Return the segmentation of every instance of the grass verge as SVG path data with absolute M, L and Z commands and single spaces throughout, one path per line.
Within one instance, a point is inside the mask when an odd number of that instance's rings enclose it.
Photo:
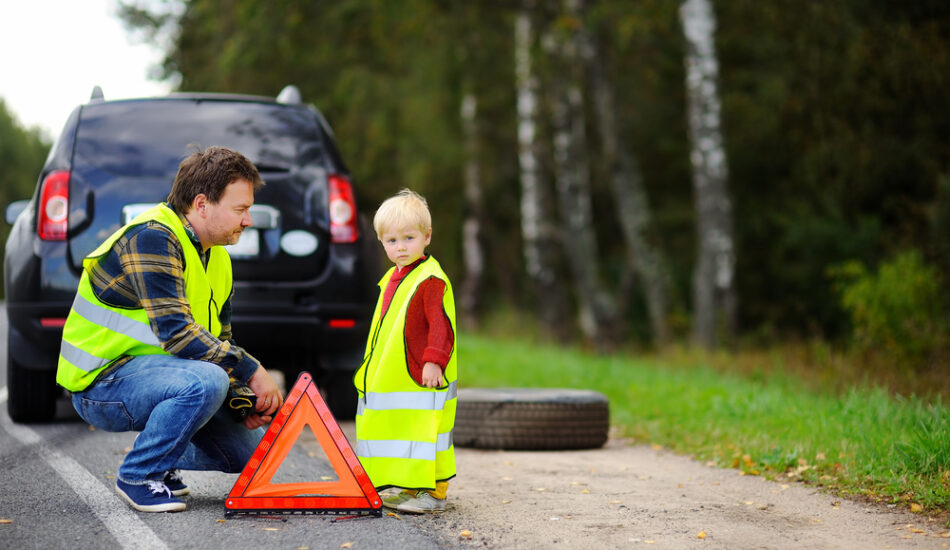
M 684 354 L 663 358 L 640 358 L 627 355 L 595 355 L 573 348 L 547 346 L 465 333 L 459 343 L 461 383 L 469 387 L 566 387 L 592 389 L 605 394 L 610 399 L 611 421 L 626 437 L 663 446 L 722 466 L 739 468 L 745 473 L 777 479 L 799 480 L 833 489 L 842 494 L 866 497 L 879 502 L 902 503 L 914 511 L 950 511 L 950 409 L 939 396 L 929 400 L 891 396 L 886 390 L 864 386 L 840 391 L 822 391 L 779 368 L 751 377 L 711 368 L 703 361 Z

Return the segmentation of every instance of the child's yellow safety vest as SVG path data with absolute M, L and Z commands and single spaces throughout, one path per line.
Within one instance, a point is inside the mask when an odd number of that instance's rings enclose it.
M 362 365 L 354 375 L 354 382 L 360 394 L 356 420 L 356 454 L 376 488 L 393 486 L 411 489 L 435 489 L 435 483 L 453 478 L 456 472 L 452 437 L 457 401 L 457 334 L 444 375 L 446 386 L 439 388 L 428 388 L 415 382 L 409 374 L 404 332 L 408 307 L 420 284 L 432 276 L 444 281 L 446 286 L 442 306 L 455 333 L 455 307 L 451 284 L 437 261 L 431 255 L 412 270 L 399 284 L 385 315 L 381 317 L 383 294 L 396 268 L 390 269 L 378 284 L 381 288 Z

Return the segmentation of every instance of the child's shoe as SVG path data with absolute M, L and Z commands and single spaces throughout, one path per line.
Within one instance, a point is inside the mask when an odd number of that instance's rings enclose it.
M 402 512 L 418 514 L 445 512 L 446 503 L 445 499 L 437 499 L 425 491 L 420 491 L 416 497 L 407 500 L 397 505 L 396 510 Z
M 383 506 L 392 509 L 398 509 L 398 505 L 399 505 L 415 497 L 416 495 L 416 491 L 403 490 L 397 494 L 389 496 L 383 499 Z

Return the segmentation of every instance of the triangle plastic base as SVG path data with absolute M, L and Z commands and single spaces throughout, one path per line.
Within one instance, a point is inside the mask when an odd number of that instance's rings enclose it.
M 261 515 L 286 514 L 381 515 L 382 501 L 335 419 L 330 412 L 309 373 L 303 371 L 298 378 L 286 400 L 239 477 L 225 501 L 225 516 L 230 517 L 236 514 Z M 310 427 L 327 456 L 337 476 L 337 480 L 296 483 L 273 483 L 272 478 L 301 434 L 305 425 Z

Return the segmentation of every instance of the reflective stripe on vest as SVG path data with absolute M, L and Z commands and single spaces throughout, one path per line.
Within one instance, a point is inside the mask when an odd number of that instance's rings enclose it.
M 223 247 L 212 247 L 209 251 L 207 272 L 202 264 L 200 255 L 188 236 L 178 215 L 165 205 L 161 204 L 147 210 L 112 235 L 83 260 L 84 267 L 75 299 L 63 330 L 63 337 L 57 371 L 57 382 L 70 391 L 82 391 L 92 383 L 101 371 L 116 359 L 128 355 L 166 354 L 150 326 L 147 314 L 143 308 L 130 309 L 114 307 L 100 301 L 94 291 L 88 274 L 94 262 L 109 252 L 119 238 L 132 227 L 150 221 L 156 221 L 171 230 L 182 245 L 184 257 L 184 275 L 185 291 L 195 322 L 216 337 L 221 334 L 220 311 L 212 312 L 212 305 L 216 306 L 215 295 L 223 303 L 229 298 L 231 290 L 231 277 L 230 258 Z
M 457 398 L 457 380 L 449 384 L 448 392 L 392 392 L 388 393 L 372 392 L 367 392 L 364 399 L 359 399 L 357 411 L 357 415 L 362 415 L 364 408 L 376 410 L 410 409 L 419 410 L 442 410 L 448 400 Z
M 422 282 L 433 277 L 445 281 L 446 288 L 443 297 L 443 308 L 455 332 L 455 316 L 454 299 L 450 283 L 436 260 L 430 256 L 411 271 L 399 284 L 385 315 L 381 315 L 381 303 L 386 286 L 394 271 L 390 269 L 380 282 L 381 291 L 371 326 L 364 362 L 353 377 L 360 394 L 356 419 L 356 454 L 376 487 L 394 486 L 418 489 L 434 489 L 436 481 L 448 479 L 456 475 L 452 432 L 457 400 L 457 378 L 456 345 L 452 350 L 444 374 L 447 386 L 438 389 L 421 386 L 412 379 L 408 372 L 405 344 L 405 322 L 409 304 Z
M 395 458 L 429 460 L 435 460 L 436 452 L 447 451 L 453 446 L 453 434 L 449 433 L 439 434 L 435 443 L 397 440 L 375 440 L 371 441 L 357 440 L 355 451 L 358 456 L 364 458 Z

